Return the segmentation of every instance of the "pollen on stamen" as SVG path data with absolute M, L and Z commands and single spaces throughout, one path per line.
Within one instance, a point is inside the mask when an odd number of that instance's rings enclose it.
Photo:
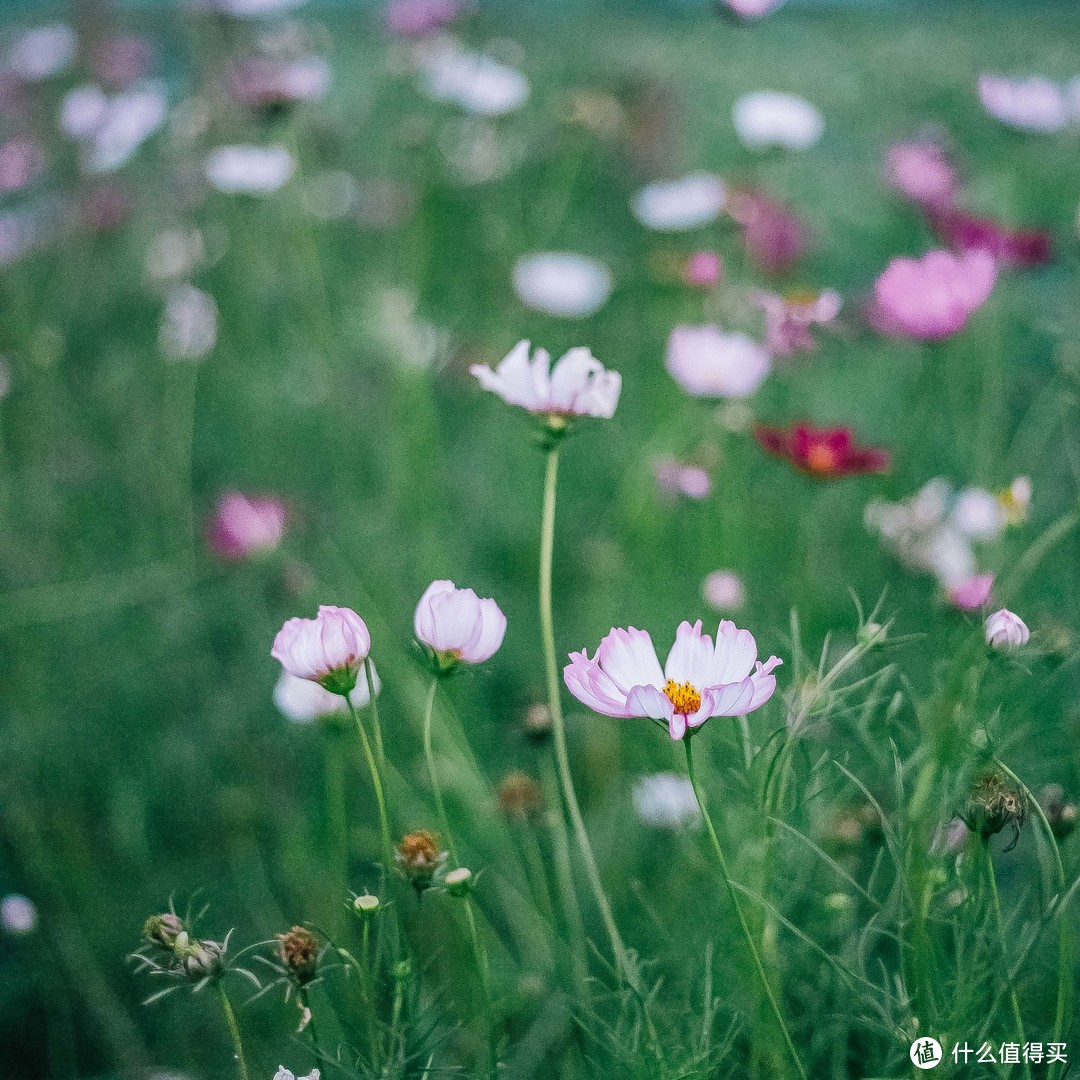
M 807 455 L 807 467 L 814 473 L 832 473 L 837 467 L 838 463 L 836 455 L 832 449 L 822 444 L 815 444 L 809 448 Z
M 701 705 L 701 696 L 698 690 L 690 682 L 677 683 L 669 678 L 663 688 L 663 692 L 670 700 L 676 713 L 688 716 L 697 712 Z

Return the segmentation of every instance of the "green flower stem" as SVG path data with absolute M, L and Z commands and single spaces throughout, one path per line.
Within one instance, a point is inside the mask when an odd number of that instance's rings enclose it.
M 1006 949 L 1003 922 L 994 866 L 989 841 L 983 839 L 980 844 L 984 861 L 1001 956 L 1006 958 Z M 1014 984 L 1010 977 L 1008 990 L 1018 1041 L 1022 1047 L 1027 1043 L 1023 1021 Z M 1031 1076 L 1030 1062 L 1024 1061 L 1024 1074 L 1030 1080 Z M 1007 978 L 1009 966 L 1006 959 L 1005 968 Z
M 370 740 L 357 711 L 347 695 L 346 701 L 355 723 L 364 755 L 370 773 L 377 804 L 383 848 L 384 864 L 384 872 L 388 872 L 393 864 L 393 847 L 385 797 L 378 764 Z M 371 703 L 374 705 L 374 696 Z
M 423 746 L 431 785 L 441 829 L 449 851 L 455 862 L 458 858 L 451 831 L 436 767 L 432 741 L 432 731 L 434 707 L 439 684 L 439 676 L 434 676 L 427 696 L 423 724 Z
M 364 673 L 369 695 L 369 706 L 371 711 L 376 755 L 381 772 L 386 772 L 386 760 L 377 700 L 372 664 L 369 656 L 364 662 Z
M 305 1011 L 307 1019 L 306 1028 L 310 1036 L 316 1060 L 320 1059 L 321 1054 L 316 1026 L 310 1000 L 310 996 L 306 988 L 299 988 L 298 995 L 302 1007 Z
M 807 1080 L 807 1074 L 796 1049 L 780 1009 L 775 993 L 767 976 L 757 947 L 744 914 L 728 868 L 727 861 L 698 784 L 694 769 L 691 737 L 682 739 L 684 745 L 689 779 L 718 860 L 722 877 L 741 929 L 752 957 L 754 967 L 796 1070 L 801 1080 Z
M 236 1017 L 230 1002 L 223 988 L 218 982 L 217 987 L 220 997 L 227 1025 L 233 1042 L 234 1054 L 241 1080 L 249 1080 L 249 1075 L 244 1055 L 239 1028 Z
M 473 900 L 467 894 L 463 899 L 474 957 L 480 979 L 484 1002 L 484 1024 L 489 1053 L 489 1075 L 495 1079 L 498 1074 L 498 1055 L 494 1032 L 494 1012 L 489 960 L 481 939 L 475 916 Z
M 547 451 L 541 529 L 539 595 L 542 635 L 546 666 L 548 697 L 556 761 L 561 790 L 571 821 L 588 880 L 610 940 L 619 973 L 632 987 L 636 982 L 633 966 L 619 932 L 606 896 L 573 785 L 567 746 L 555 645 L 552 602 L 552 574 L 557 478 L 559 458 L 558 445 L 553 445 Z

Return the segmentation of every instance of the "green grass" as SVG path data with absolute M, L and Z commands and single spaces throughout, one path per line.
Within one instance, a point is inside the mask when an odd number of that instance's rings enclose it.
M 784 659 L 777 698 L 749 719 L 756 759 L 746 771 L 736 724 L 713 719 L 694 743 L 699 778 L 799 1053 L 813 1078 L 908 1076 L 910 1040 L 1015 1042 L 1008 967 L 1029 1040 L 1052 1041 L 1059 978 L 1075 983 L 1075 955 L 1059 961 L 1060 885 L 1046 835 L 1032 816 L 1015 851 L 994 849 L 1003 931 L 974 846 L 961 858 L 926 851 L 931 831 L 958 810 L 978 760 L 974 731 L 1034 790 L 1053 780 L 1080 792 L 1076 507 L 1080 457 L 1075 135 L 1022 136 L 985 117 L 973 89 L 981 69 L 1074 76 L 1080 25 L 1075 12 L 919 12 L 789 12 L 742 30 L 710 18 L 601 13 L 568 20 L 485 13 L 466 27 L 469 37 L 518 41 L 534 91 L 527 108 L 496 125 L 517 163 L 498 179 L 467 187 L 447 167 L 440 143 L 464 121 L 420 97 L 373 26 L 342 13 L 305 15 L 335 67 L 330 99 L 265 127 L 212 96 L 210 76 L 250 31 L 195 18 L 144 23 L 164 39 L 173 100 L 203 90 L 211 128 L 194 142 L 159 135 L 122 174 L 136 207 L 124 229 L 101 237 L 70 227 L 53 247 L 0 271 L 0 351 L 11 363 L 14 389 L 0 407 L 0 688 L 0 893 L 26 892 L 41 908 L 40 931 L 0 950 L 0 1057 L 6 1077 L 136 1077 L 148 1062 L 202 1079 L 233 1076 L 226 1024 L 210 992 L 140 1005 L 158 987 L 125 962 L 149 913 L 210 905 L 199 928 L 240 948 L 301 922 L 335 920 L 357 956 L 360 926 L 340 920 L 325 846 L 324 773 L 345 758 L 351 889 L 378 888 L 379 821 L 354 734 L 291 726 L 273 710 L 271 640 L 283 620 L 329 602 L 355 607 L 372 627 L 394 831 L 437 824 L 419 739 L 428 677 L 410 636 L 413 606 L 431 579 L 446 576 L 497 599 L 510 620 L 504 647 L 489 664 L 446 683 L 435 713 L 435 744 L 458 854 L 477 873 L 477 933 L 489 957 L 497 1044 L 508 1078 L 783 1076 L 788 1065 L 703 831 L 662 835 L 636 820 L 629 792 L 641 774 L 684 767 L 681 749 L 649 723 L 595 718 L 566 698 L 570 759 L 593 848 L 623 938 L 640 963 L 640 998 L 616 979 L 608 939 L 575 851 L 570 852 L 589 947 L 583 988 L 556 885 L 561 815 L 550 782 L 551 746 L 525 737 L 523 717 L 545 694 L 537 586 L 543 460 L 526 417 L 477 389 L 467 364 L 497 361 L 522 336 L 559 352 L 581 343 L 625 377 L 615 420 L 582 424 L 564 446 L 553 567 L 557 653 L 594 645 L 612 625 L 647 627 L 663 653 L 682 618 L 706 617 L 700 582 L 719 566 L 739 571 L 750 599 L 737 621 Z M 723 428 L 709 404 L 688 399 L 663 371 L 663 346 L 674 323 L 703 319 L 702 297 L 654 277 L 656 255 L 716 246 L 736 283 L 756 282 L 726 226 L 674 238 L 648 234 L 631 219 L 627 200 L 647 178 L 698 168 L 759 185 L 794 205 L 813 231 L 812 249 L 784 285 L 840 288 L 847 329 L 769 379 L 752 404 L 760 418 L 841 421 L 895 451 L 892 475 L 815 485 Z M 1058 260 L 1045 270 L 1008 272 L 963 334 L 933 353 L 860 330 L 857 304 L 890 256 L 925 251 L 929 234 L 879 181 L 883 148 L 929 122 L 948 127 L 976 210 L 1054 230 Z M 904 572 L 861 524 L 870 498 L 903 498 L 935 475 L 997 489 L 1026 472 L 1035 486 L 1031 519 L 989 551 L 1006 600 L 1033 628 L 1036 645 L 1017 662 L 984 659 L 979 621 L 944 609 L 930 580 Z M 486 1009 L 462 901 L 387 883 L 377 924 L 379 1025 L 392 1024 L 395 962 L 411 957 L 393 1036 L 414 1055 L 391 1076 L 483 1074 Z M 218 348 L 199 365 L 165 362 L 155 344 L 161 303 L 142 271 L 148 241 L 164 227 L 200 227 L 217 259 L 194 279 L 220 307 Z M 513 295 L 509 269 L 522 252 L 564 248 L 594 254 L 612 266 L 617 289 L 600 314 L 575 324 L 525 311 Z M 273 199 L 195 198 L 182 177 L 209 147 L 228 141 L 285 141 L 298 148 L 301 174 Z M 224 568 L 204 553 L 201 522 L 226 487 L 280 493 L 291 505 L 287 541 L 268 559 Z M 733 138 L 729 108 L 739 93 L 764 87 L 801 92 L 825 112 L 825 138 L 803 155 L 751 155 Z M 405 186 L 407 213 L 387 230 L 313 221 L 301 208 L 306 180 L 327 167 Z M 314 1062 L 278 989 L 246 1007 L 245 983 L 228 981 L 254 1079 Z M 351 1046 L 323 1077 L 364 1076 L 369 1034 L 355 979 L 334 968 L 311 996 L 323 1049 Z M 563 121 L 575 88 L 648 102 L 657 144 L 638 154 Z M 715 463 L 709 500 L 669 504 L 656 493 L 650 459 L 700 450 Z M 499 818 L 492 788 L 511 767 L 548 782 L 549 815 L 528 827 Z M 855 598 L 892 620 L 889 645 L 857 655 L 823 690 L 821 677 L 856 644 Z M 446 339 L 434 365 L 418 367 L 393 312 L 409 304 Z M 69 148 L 57 141 L 50 176 L 57 189 L 77 183 Z M 838 840 L 836 821 L 877 801 L 854 840 Z M 1061 847 L 1068 884 L 1080 873 L 1076 838 Z

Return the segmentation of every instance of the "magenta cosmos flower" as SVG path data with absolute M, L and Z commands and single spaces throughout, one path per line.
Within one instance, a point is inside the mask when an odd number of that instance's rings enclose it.
M 524 340 L 519 342 L 494 370 L 484 365 L 474 365 L 469 369 L 484 389 L 494 392 L 509 404 L 524 408 L 535 414 L 565 420 L 579 415 L 608 419 L 613 416 L 621 390 L 621 377 L 618 372 L 606 370 L 586 347 L 571 348 L 552 368 L 549 352 L 538 347 L 530 360 L 530 342 Z
M 996 279 L 995 263 L 990 255 L 980 250 L 958 255 L 935 249 L 919 259 L 897 258 L 891 261 L 874 285 L 874 316 L 877 326 L 890 335 L 911 337 L 922 340 L 941 340 L 961 330 L 970 316 L 989 296 Z
M 317 683 L 331 692 L 347 696 L 355 686 L 360 669 L 369 654 L 371 646 L 370 633 L 363 619 L 351 609 L 332 606 L 321 606 L 315 619 L 293 618 L 288 620 L 277 634 L 271 652 L 288 674 Z
M 223 559 L 242 560 L 257 554 L 274 550 L 279 544 L 284 534 L 286 515 L 284 504 L 277 499 L 252 496 L 236 491 L 229 491 L 221 496 L 207 525 L 207 542 L 214 554 Z
M 592 660 L 585 650 L 569 654 L 571 662 L 563 671 L 567 687 L 578 700 L 601 715 L 623 718 L 646 717 L 666 724 L 673 739 L 679 740 L 713 716 L 741 716 L 755 710 L 770 699 L 777 683 L 771 672 L 783 662 L 774 655 L 760 663 L 754 635 L 725 620 L 719 624 L 715 646 L 710 636 L 701 634 L 701 620 L 681 623 L 666 664 L 662 669 L 649 634 L 642 630 L 614 628 L 601 642 Z
M 436 580 L 427 588 L 417 606 L 414 618 L 414 628 L 417 639 L 431 650 L 440 669 L 445 671 L 460 662 L 474 664 L 486 661 L 501 647 L 506 628 L 506 617 L 493 599 L 482 599 L 471 589 L 459 589 L 450 580 Z

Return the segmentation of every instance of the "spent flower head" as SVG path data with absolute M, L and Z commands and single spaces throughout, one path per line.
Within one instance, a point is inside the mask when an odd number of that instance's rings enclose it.
M 1027 797 L 1022 788 L 998 768 L 991 768 L 980 774 L 973 784 L 963 808 L 959 815 L 971 832 L 985 841 L 1010 826 L 1014 832 L 1013 839 L 1004 850 L 1011 850 L 1017 843 L 1025 820 L 1028 807 Z
M 277 944 L 276 953 L 288 973 L 300 987 L 312 981 L 316 975 L 321 946 L 319 939 L 313 932 L 302 926 L 293 926 L 289 931 L 276 935 Z
M 435 877 L 447 859 L 448 851 L 440 849 L 439 838 L 436 834 L 428 830 L 417 830 L 404 836 L 395 849 L 394 862 L 400 873 L 411 883 L 419 894 L 431 886 Z

